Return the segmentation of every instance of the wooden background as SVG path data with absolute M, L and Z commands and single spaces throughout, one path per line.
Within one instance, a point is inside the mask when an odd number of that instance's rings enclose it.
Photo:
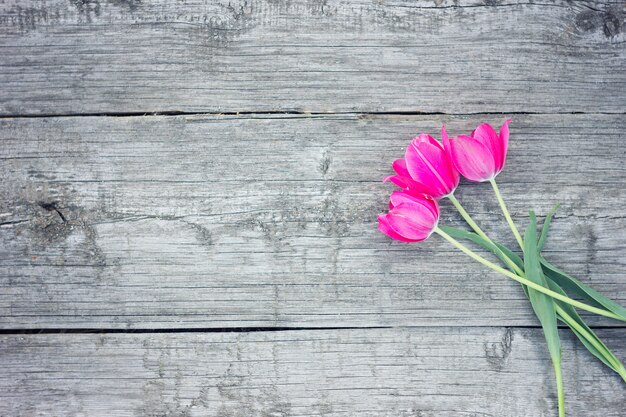
M 618 301 L 626 304 L 626 188 L 624 134 L 626 127 L 626 2 L 600 1 L 202 0 L 3 0 L 0 7 L 0 416 L 290 416 L 537 417 L 557 415 L 553 373 L 541 331 L 519 286 L 474 264 L 437 237 L 421 244 L 394 243 L 376 230 L 376 214 L 383 211 L 392 185 L 380 183 L 413 134 L 426 131 L 438 136 L 443 122 L 451 134 L 466 132 L 482 121 L 498 124 L 512 117 L 509 161 L 498 181 L 519 226 L 525 227 L 527 210 L 533 206 L 541 216 L 556 202 L 561 202 L 545 256 Z M 624 417 L 626 386 L 588 353 L 569 332 L 562 331 L 568 416 Z M 456 195 L 490 234 L 513 244 L 488 186 L 463 182 Z M 626 360 L 625 324 L 588 317 L 620 359 Z M 462 225 L 450 205 L 443 202 L 442 223 Z

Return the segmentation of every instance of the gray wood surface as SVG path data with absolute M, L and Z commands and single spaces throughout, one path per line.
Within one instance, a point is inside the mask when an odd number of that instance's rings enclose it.
M 434 328 L 336 330 L 209 334 L 205 333 L 84 335 L 35 335 L 0 337 L 0 353 L 5 361 L 0 378 L 0 414 L 10 416 L 58 415 L 99 416 L 213 416 L 217 417 L 282 416 L 497 417 L 556 416 L 551 367 L 539 329 L 453 328 Z M 564 373 L 569 416 L 622 417 L 626 391 L 621 380 L 600 365 L 569 335 L 564 335 Z M 625 357 L 626 347 L 622 330 L 605 330 L 600 333 L 620 356 Z
M 0 3 L 0 49 L 2 56 L 0 76 L 0 115 L 177 111 L 229 112 L 234 111 L 436 111 L 461 113 L 530 111 L 551 112 L 583 111 L 618 113 L 626 111 L 624 1 L 557 1 L 553 2 L 450 0 L 423 1 L 257 0 L 182 1 L 56 0 L 40 1 L 6 0 Z
M 451 133 L 466 130 L 485 117 L 382 116 L 370 117 L 343 115 L 310 117 L 93 117 L 4 119 L 0 123 L 1 177 L 11 179 L 0 184 L 2 225 L 0 267 L 2 324 L 9 328 L 132 328 L 285 326 L 472 325 L 536 325 L 536 320 L 519 286 L 472 261 L 438 237 L 412 246 L 390 240 L 376 230 L 376 214 L 385 210 L 392 185 L 381 182 L 394 158 L 401 156 L 411 135 L 419 131 L 437 132 L 444 121 Z M 525 227 L 527 210 L 532 207 L 545 214 L 557 201 L 562 204 L 546 249 L 548 257 L 618 301 L 626 301 L 626 240 L 624 148 L 620 146 L 625 123 L 622 115 L 531 115 L 514 117 L 508 166 L 498 179 L 519 225 Z M 463 184 L 457 195 L 492 234 L 507 243 L 514 244 L 488 185 Z M 462 225 L 450 204 L 443 203 L 443 223 Z M 592 318 L 596 324 L 621 325 L 613 320 Z
M 622 0 L 541 2 L 517 0 L 154 0 L 0 0 L 0 377 L 0 416 L 155 416 L 286 417 L 297 416 L 552 417 L 557 415 L 553 371 L 540 329 L 519 286 L 476 265 L 437 238 L 413 246 L 391 241 L 376 230 L 376 215 L 384 210 L 392 185 L 380 182 L 416 132 L 438 133 L 443 122 L 452 134 L 468 131 L 483 120 L 497 124 L 512 116 L 510 162 L 498 180 L 519 227 L 532 206 L 541 216 L 560 201 L 545 256 L 625 305 L 626 301 L 626 182 L 623 140 L 626 123 L 626 3 Z M 624 417 L 626 385 L 597 361 L 567 331 L 562 331 L 568 417 Z M 456 195 L 490 234 L 514 245 L 488 186 L 464 183 Z M 625 324 L 592 316 L 589 320 L 620 359 L 626 360 Z M 443 203 L 442 223 L 463 225 L 448 203 Z

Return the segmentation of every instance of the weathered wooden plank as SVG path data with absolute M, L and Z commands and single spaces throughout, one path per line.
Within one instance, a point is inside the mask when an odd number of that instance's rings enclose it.
M 391 241 L 376 230 L 376 214 L 383 211 L 392 185 L 380 183 L 393 159 L 401 155 L 411 135 L 419 131 L 436 132 L 444 120 L 452 134 L 469 130 L 484 117 L 456 118 L 434 116 L 366 117 L 348 115 L 321 117 L 164 117 L 4 119 L 0 121 L 0 223 L 0 320 L 4 328 L 124 328 L 282 326 L 461 325 L 532 325 L 537 324 L 519 286 L 474 264 L 437 237 L 415 246 Z M 500 177 L 501 187 L 521 227 L 528 207 L 545 214 L 555 202 L 563 203 L 547 247 L 547 256 L 617 300 L 626 302 L 626 220 L 622 203 L 626 200 L 623 139 L 624 117 L 617 115 L 518 116 L 513 120 L 509 164 Z M 464 184 L 457 194 L 488 232 L 509 243 L 513 242 L 487 185 Z M 443 203 L 443 223 L 460 224 L 450 205 Z M 603 325 L 619 325 L 607 319 L 600 319 Z
M 537 329 L 457 328 L 410 328 L 241 333 L 109 334 L 63 334 L 0 336 L 0 358 L 4 367 L 0 377 L 0 414 L 15 416 L 52 415 L 104 416 L 400 416 L 446 417 L 459 416 L 519 417 L 556 415 L 553 375 L 541 332 Z M 568 335 L 564 341 L 564 370 L 568 416 L 621 417 L 626 399 L 625 386 L 617 375 L 611 373 Z M 600 332 L 620 357 L 626 355 L 626 340 L 621 336 L 622 330 Z
M 531 111 L 546 112 L 626 112 L 626 65 L 624 1 L 558 1 L 552 2 L 514 1 L 503 3 L 485 0 L 387 1 L 295 0 L 287 1 L 243 0 L 125 1 L 7 0 L 0 3 L 0 45 L 2 52 L 0 79 L 0 113 L 13 115 L 117 112 L 194 111 L 213 112 L 287 110 L 310 111 L 437 111 L 458 113 Z

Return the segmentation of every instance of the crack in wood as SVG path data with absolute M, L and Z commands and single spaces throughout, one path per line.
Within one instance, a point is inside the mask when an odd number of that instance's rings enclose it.
M 275 116 L 333 117 L 342 116 L 364 117 L 371 116 L 446 116 L 457 117 L 483 115 L 487 116 L 494 115 L 544 115 L 548 116 L 553 115 L 626 115 L 626 112 L 590 112 L 574 111 L 552 112 L 518 111 L 488 111 L 466 112 L 462 113 L 454 112 L 428 111 L 366 111 L 358 112 L 348 111 L 344 112 L 338 111 L 313 111 L 279 110 L 239 111 L 218 112 L 186 111 L 173 111 L 133 112 L 108 112 L 86 113 L 53 113 L 31 114 L 8 114 L 0 115 L 0 119 L 37 119 L 60 118 L 89 117 L 113 117 L 120 118 L 143 117 L 184 116 L 239 116 L 243 117 L 258 116 L 259 118 Z
M 56 202 L 39 202 L 38 205 L 42 208 L 47 211 L 53 211 L 57 213 L 61 219 L 63 223 L 66 223 L 67 221 L 66 217 L 63 214 L 59 209 Z

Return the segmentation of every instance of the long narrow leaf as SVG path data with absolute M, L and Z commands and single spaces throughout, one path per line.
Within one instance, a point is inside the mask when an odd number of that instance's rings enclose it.
M 444 232 L 456 239 L 463 239 L 472 241 L 478 244 L 484 248 L 493 252 L 495 250 L 495 246 L 490 244 L 490 243 L 478 235 L 476 233 L 456 228 L 448 226 L 439 226 Z
M 541 234 L 538 242 L 537 247 L 538 252 L 541 252 L 546 241 L 548 232 L 552 219 L 560 205 L 561 204 L 557 204 L 550 210 L 545 219 L 542 228 Z
M 517 266 L 523 269 L 523 261 L 515 254 L 506 247 L 495 242 L 492 243 L 484 239 L 475 233 L 447 226 L 439 226 L 442 230 L 451 236 L 457 239 L 462 239 L 469 240 L 475 243 L 494 254 L 508 267 L 508 259 L 512 260 Z
M 523 269 L 524 265 L 524 262 L 522 258 L 517 255 L 517 254 L 507 247 L 496 242 L 493 243 L 502 251 L 502 253 L 510 259 L 519 267 Z
M 528 287 L 528 293 L 531 304 L 535 312 L 541 323 L 555 371 L 559 409 L 559 416 L 565 417 L 564 406 L 564 396 L 562 380 L 561 361 L 561 346 L 558 331 L 556 308 L 556 300 Z M 524 235 L 524 268 L 527 279 L 547 287 L 547 281 L 542 272 L 537 245 L 536 220 L 534 212 L 530 210 L 530 223 Z
M 524 270 L 524 262 L 522 258 L 521 258 L 511 250 L 505 246 L 498 243 L 494 242 L 505 256 L 512 260 L 517 266 Z M 529 298 L 528 286 L 521 284 L 523 290 L 527 298 Z
M 570 323 L 560 315 L 557 314 L 560 321 L 567 325 L 589 351 L 607 366 L 616 372 L 619 372 L 617 368 L 619 365 L 623 366 L 619 360 L 592 330 L 587 325 L 574 308 L 570 305 L 557 300 L 556 302 L 560 308 L 564 310 L 566 314 L 572 318 L 579 326 L 583 328 L 587 335 L 586 337 Z M 557 284 L 549 280 L 548 282 L 550 289 L 563 295 L 566 295 L 565 291 Z M 598 349 L 587 337 L 593 339 L 599 347 Z
M 561 346 L 558 331 L 556 310 L 554 301 L 551 297 L 530 288 L 528 290 L 530 300 L 533 308 L 542 325 L 550 354 L 555 364 L 560 364 L 561 358 Z M 543 286 L 548 285 L 543 275 L 537 249 L 536 221 L 534 213 L 530 211 L 530 223 L 524 236 L 524 262 L 526 277 L 530 280 Z
M 592 305 L 603 308 L 616 314 L 625 319 L 626 319 L 626 308 L 617 303 L 558 268 L 541 257 L 540 262 L 545 276 L 556 283 L 563 288 L 566 292 L 577 295 Z

